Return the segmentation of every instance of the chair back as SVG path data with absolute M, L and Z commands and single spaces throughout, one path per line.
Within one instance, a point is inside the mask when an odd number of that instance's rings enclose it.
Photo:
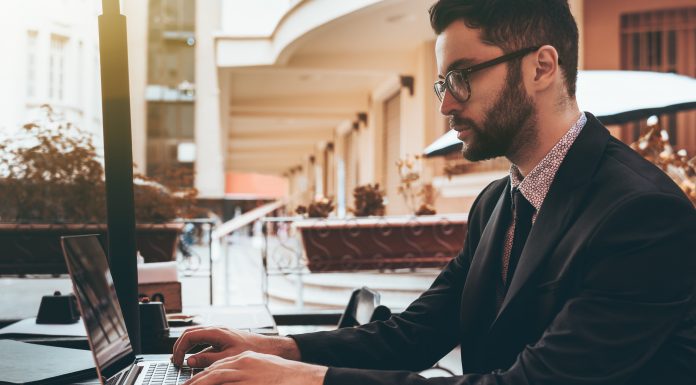
M 338 328 L 351 327 L 357 326 L 378 320 L 387 320 L 391 315 L 391 311 L 386 306 L 380 305 L 380 294 L 377 292 L 366 287 L 362 287 L 353 291 L 345 310 L 339 321 Z

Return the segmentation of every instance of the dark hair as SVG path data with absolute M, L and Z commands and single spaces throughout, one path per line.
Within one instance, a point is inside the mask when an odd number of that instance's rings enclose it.
M 560 66 L 563 72 L 569 97 L 575 97 L 578 59 L 578 29 L 569 8 L 567 0 L 439 0 L 429 9 L 431 26 L 439 36 L 453 21 L 462 20 L 467 27 L 481 30 L 483 40 L 499 47 L 506 53 L 532 46 L 550 44 L 558 51 Z

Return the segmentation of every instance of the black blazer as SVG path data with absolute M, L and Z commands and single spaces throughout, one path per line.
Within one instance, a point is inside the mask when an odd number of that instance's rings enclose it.
M 499 274 L 502 249 L 501 208 L 509 195 L 509 177 L 492 182 L 476 199 L 470 212 L 468 233 L 462 252 L 445 267 L 430 288 L 397 317 L 356 328 L 292 336 L 300 348 L 303 361 L 330 366 L 324 384 L 368 384 L 562 384 L 696 384 L 696 210 L 670 178 L 613 136 L 589 113 L 588 120 L 559 169 L 537 217 L 500 310 L 495 309 L 495 281 Z M 426 380 L 412 371 L 425 370 L 460 343 L 464 376 Z

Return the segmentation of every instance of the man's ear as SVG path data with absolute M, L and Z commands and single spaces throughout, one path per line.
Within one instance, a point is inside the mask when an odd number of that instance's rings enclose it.
M 555 82 L 557 76 L 560 76 L 558 61 L 558 51 L 552 46 L 548 45 L 544 45 L 532 55 L 532 59 L 530 64 L 533 68 L 534 77 L 530 85 L 532 89 L 539 91 L 546 89 Z

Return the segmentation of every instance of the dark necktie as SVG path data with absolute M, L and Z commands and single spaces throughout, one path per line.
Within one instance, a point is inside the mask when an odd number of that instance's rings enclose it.
M 522 194 L 519 189 L 515 188 L 513 190 L 512 210 L 514 214 L 515 222 L 513 244 L 511 250 L 506 278 L 505 287 L 509 286 L 519 260 L 520 256 L 525 244 L 532 226 L 532 219 L 535 209 Z

